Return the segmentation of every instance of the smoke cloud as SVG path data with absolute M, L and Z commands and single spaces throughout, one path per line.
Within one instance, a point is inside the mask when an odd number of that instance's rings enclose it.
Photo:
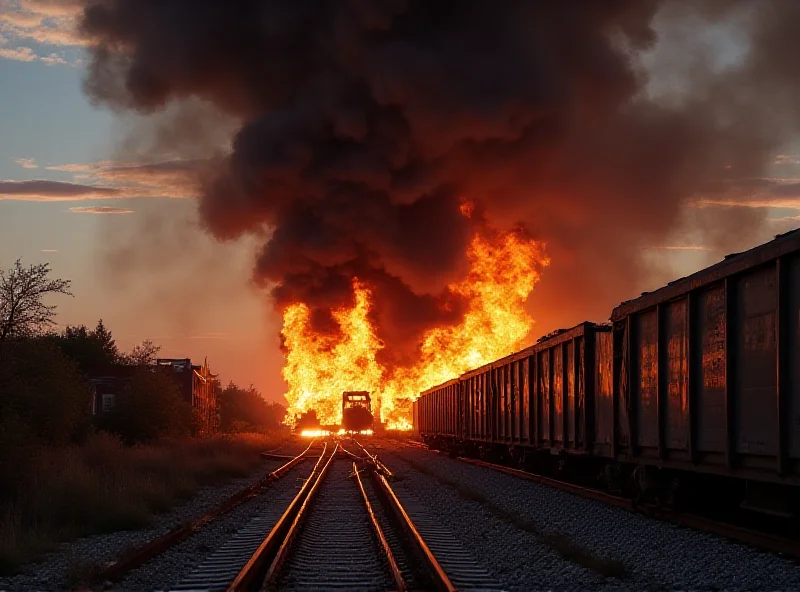
M 272 229 L 259 254 L 254 274 L 260 283 L 273 288 L 278 307 L 297 300 L 310 304 L 317 329 L 332 331 L 328 309 L 351 302 L 353 276 L 372 284 L 379 334 L 403 364 L 426 327 L 458 321 L 464 303 L 443 303 L 443 287 L 465 273 L 464 253 L 475 223 L 458 212 L 465 196 L 477 203 L 494 226 L 523 225 L 531 235 L 545 241 L 552 261 L 532 299 L 542 329 L 590 318 L 603 320 L 614 302 L 630 297 L 650 270 L 642 268 L 641 248 L 663 242 L 693 198 L 744 191 L 741 181 L 762 175 L 765 165 L 797 130 L 800 40 L 795 30 L 800 4 L 784 0 L 711 0 L 699 3 L 635 0 L 514 1 L 356 0 L 171 0 L 96 0 L 87 3 L 80 28 L 92 51 L 86 90 L 95 101 L 125 112 L 159 113 L 189 99 L 203 101 L 239 123 L 230 153 L 210 162 L 200 201 L 201 219 L 216 237 L 227 240 Z M 758 209 L 720 210 L 712 237 L 742 236 L 763 218 Z

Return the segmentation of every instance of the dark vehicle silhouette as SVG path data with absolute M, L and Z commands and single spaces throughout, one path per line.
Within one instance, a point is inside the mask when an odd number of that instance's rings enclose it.
M 342 428 L 348 431 L 361 431 L 373 429 L 374 419 L 371 409 L 371 402 L 370 393 L 366 391 L 357 391 L 353 392 L 344 392 L 342 406 Z

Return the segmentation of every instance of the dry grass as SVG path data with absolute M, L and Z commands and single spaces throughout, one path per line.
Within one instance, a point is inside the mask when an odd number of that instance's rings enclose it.
M 0 501 L 0 573 L 14 572 L 22 565 L 61 542 L 85 535 L 142 528 L 148 525 L 155 515 L 194 495 L 198 487 L 248 475 L 261 463 L 260 452 L 277 444 L 281 436 L 241 435 L 204 440 L 165 441 L 155 445 L 127 447 L 111 436 L 100 433 L 78 448 L 41 448 L 28 452 L 30 458 L 21 474 L 16 475 L 12 493 Z
M 403 460 L 412 466 L 417 470 L 454 489 L 460 497 L 466 501 L 478 503 L 492 515 L 511 526 L 529 533 L 551 548 L 566 560 L 592 570 L 606 577 L 623 578 L 627 575 L 627 568 L 622 562 L 614 558 L 603 557 L 571 540 L 567 536 L 560 533 L 547 531 L 534 521 L 506 510 L 492 502 L 481 493 L 459 482 L 436 473 L 428 466 L 413 459 L 403 456 Z

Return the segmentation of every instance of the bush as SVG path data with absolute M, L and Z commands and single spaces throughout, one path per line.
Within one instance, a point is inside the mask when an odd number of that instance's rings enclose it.
M 220 421 L 222 430 L 229 433 L 263 431 L 271 431 L 279 428 L 285 415 L 285 408 L 277 403 L 268 403 L 264 400 L 259 391 L 252 386 L 248 389 L 242 389 L 232 382 L 219 394 Z
M 0 436 L 13 438 L 28 437 L 43 443 L 62 445 L 86 436 L 90 430 L 91 420 L 91 393 L 76 364 L 64 355 L 54 344 L 42 339 L 28 339 L 9 343 L 0 370 L 0 432 Z
M 142 369 L 134 375 L 130 384 L 118 395 L 114 408 L 99 420 L 100 427 L 118 435 L 127 443 L 151 442 L 161 438 L 186 436 L 192 433 L 195 418 L 190 404 L 183 400 L 176 384 L 169 376 L 164 373 Z
M 157 513 L 165 511 L 181 500 L 191 497 L 200 485 L 217 483 L 232 477 L 245 477 L 261 463 L 260 451 L 278 444 L 278 436 L 248 435 L 204 440 L 172 439 L 153 445 L 124 446 L 119 438 L 103 433 L 90 436 L 82 446 L 32 448 L 22 471 L 15 476 L 10 494 L 0 499 L 0 572 L 9 573 L 60 541 L 91 534 L 139 528 L 149 524 Z

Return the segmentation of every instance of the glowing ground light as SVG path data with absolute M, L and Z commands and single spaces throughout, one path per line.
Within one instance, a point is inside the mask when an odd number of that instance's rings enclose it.
M 325 437 L 333 435 L 342 436 L 348 436 L 359 435 L 364 436 L 373 435 L 373 430 L 370 429 L 358 431 L 348 431 L 344 429 L 339 429 L 338 431 L 334 431 L 319 429 L 305 429 L 300 432 L 301 437 L 307 437 L 311 438 L 320 437 Z

